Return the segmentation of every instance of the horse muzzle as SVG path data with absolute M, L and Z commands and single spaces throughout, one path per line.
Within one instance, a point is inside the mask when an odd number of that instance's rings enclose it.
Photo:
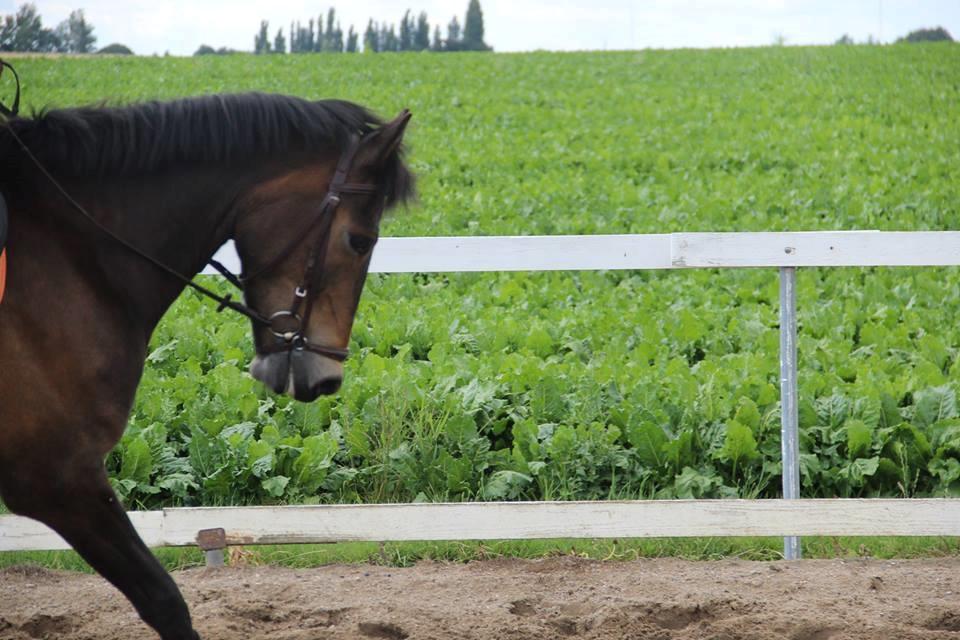
M 319 354 L 301 349 L 256 355 L 250 366 L 250 372 L 253 377 L 277 393 L 285 393 L 299 401 L 310 402 L 322 395 L 331 395 L 339 391 L 343 378 L 343 367 L 341 363 Z

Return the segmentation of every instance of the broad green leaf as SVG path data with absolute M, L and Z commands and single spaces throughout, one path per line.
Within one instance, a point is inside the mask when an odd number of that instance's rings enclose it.
M 653 423 L 644 421 L 627 427 L 626 433 L 628 440 L 642 463 L 646 466 L 655 468 L 660 467 L 666 462 L 667 458 L 664 447 L 668 439 L 662 428 Z
M 123 463 L 120 470 L 120 478 L 124 480 L 131 480 L 137 483 L 148 483 L 153 463 L 149 445 L 143 437 L 138 437 L 128 442 L 123 449 Z
M 678 437 L 663 444 L 661 448 L 665 455 L 669 465 L 677 472 L 684 467 L 694 464 L 696 455 L 693 448 L 693 434 L 688 431 L 683 431 Z
M 262 480 L 261 485 L 264 490 L 270 495 L 276 498 L 282 497 L 285 491 L 290 479 L 284 476 L 275 476 Z
M 756 403 L 748 397 L 741 397 L 738 404 L 738 408 L 734 417 L 735 421 L 751 428 L 754 433 L 758 433 L 761 423 L 761 415 Z
M 726 433 L 721 454 L 722 458 L 731 462 L 736 468 L 758 457 L 757 443 L 750 428 L 732 419 L 726 423 Z
M 846 424 L 848 458 L 851 460 L 868 456 L 872 447 L 873 430 L 860 420 L 849 420 Z
M 859 458 L 842 467 L 839 471 L 839 475 L 846 480 L 850 487 L 857 488 L 863 487 L 867 478 L 875 474 L 879 466 L 879 457 L 875 456 L 870 458 Z
M 507 470 L 496 471 L 484 484 L 482 494 L 484 499 L 489 500 L 511 500 L 519 498 L 525 489 L 533 481 L 530 476 L 513 471 Z
M 958 417 L 956 395 L 952 387 L 947 385 L 925 389 L 916 393 L 915 402 L 914 423 L 920 427 L 928 427 L 934 423 L 943 420 Z
M 294 463 L 293 467 L 295 474 L 294 481 L 297 489 L 307 495 L 313 495 L 324 481 L 338 447 L 337 443 L 327 432 L 317 435 L 308 437 L 304 439 L 301 453 Z

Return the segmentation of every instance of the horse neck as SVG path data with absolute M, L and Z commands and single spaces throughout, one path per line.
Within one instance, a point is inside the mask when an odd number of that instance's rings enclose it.
M 233 205 L 249 178 L 221 167 L 168 173 L 134 178 L 108 178 L 97 184 L 64 183 L 64 188 L 100 224 L 131 245 L 187 278 L 198 273 L 220 245 L 229 239 L 233 227 L 232 213 Z M 112 299 L 123 308 L 125 317 L 140 322 L 147 336 L 186 285 L 122 245 L 84 219 L 83 215 L 57 194 L 46 196 L 54 204 L 46 209 L 48 222 L 74 236 L 60 245 L 72 255 L 72 262 L 83 272 L 82 277 L 94 280 L 102 289 L 113 293 Z

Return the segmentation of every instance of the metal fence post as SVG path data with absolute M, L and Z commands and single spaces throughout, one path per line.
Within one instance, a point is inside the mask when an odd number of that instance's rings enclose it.
M 798 421 L 797 342 L 796 291 L 796 267 L 780 267 L 780 353 L 781 409 L 782 417 L 781 426 L 782 478 L 783 498 L 788 499 L 799 499 L 799 446 Z M 795 536 L 784 537 L 784 556 L 788 561 L 801 558 L 800 538 Z

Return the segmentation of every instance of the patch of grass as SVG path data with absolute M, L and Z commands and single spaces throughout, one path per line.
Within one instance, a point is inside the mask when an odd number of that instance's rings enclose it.
M 781 538 L 761 537 L 757 538 L 678 538 L 622 540 L 616 539 L 577 540 L 565 539 L 538 540 L 375 543 L 344 543 L 320 545 L 273 545 L 229 548 L 227 554 L 227 564 L 255 566 L 263 565 L 306 568 L 342 563 L 363 563 L 399 567 L 410 566 L 421 561 L 436 561 L 461 563 L 502 558 L 534 559 L 561 556 L 571 556 L 608 561 L 626 561 L 647 558 L 679 558 L 691 560 L 708 561 L 736 558 L 745 560 L 770 561 L 783 559 Z M 960 557 L 960 538 L 878 537 L 809 537 L 802 540 L 804 559 L 856 558 L 905 559 L 940 557 Z M 74 551 L 0 552 L 0 568 L 31 563 L 57 570 L 92 572 L 88 566 Z M 194 548 L 166 548 L 153 551 L 167 570 L 177 570 L 205 565 L 202 552 Z

